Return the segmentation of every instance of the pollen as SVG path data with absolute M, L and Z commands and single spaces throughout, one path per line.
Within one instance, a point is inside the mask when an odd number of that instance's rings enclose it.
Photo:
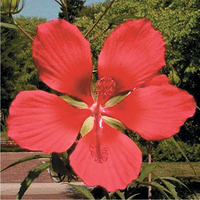
M 101 79 L 97 81 L 95 88 L 95 92 L 97 95 L 98 99 L 103 99 L 103 100 L 107 99 L 113 95 L 114 95 L 115 90 L 116 86 L 115 82 L 112 78 L 108 77 L 102 77 Z

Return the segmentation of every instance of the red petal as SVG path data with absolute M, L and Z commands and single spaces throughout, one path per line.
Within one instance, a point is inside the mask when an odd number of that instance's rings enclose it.
M 170 79 L 165 75 L 163 74 L 159 75 L 158 75 L 154 77 L 149 81 L 145 83 L 145 86 L 155 85 L 156 86 L 160 86 L 164 84 L 169 84 Z
M 83 180 L 86 185 L 91 186 L 95 186 L 99 185 L 103 187 L 108 191 L 115 191 L 119 189 L 123 189 L 130 183 L 137 178 L 140 171 L 142 161 L 142 157 L 140 149 L 136 145 L 132 140 L 125 135 L 114 129 L 110 127 L 105 123 L 103 122 L 103 127 L 101 130 L 100 134 L 96 134 L 95 131 L 96 127 L 79 141 L 76 147 L 74 152 L 70 155 L 70 163 L 77 175 Z
M 99 63 L 98 68 L 99 78 L 104 77 L 111 77 L 115 82 L 117 84 L 116 89 L 116 93 L 118 93 L 130 90 L 143 84 L 150 80 L 152 77 L 156 75 L 165 64 L 165 50 L 163 38 L 159 31 L 155 31 L 151 24 L 149 20 L 143 19 L 138 20 L 130 20 L 122 24 L 114 31 L 111 34 L 106 40 L 103 47 L 102 51 L 99 57 Z
M 90 88 L 92 76 L 92 63 L 90 53 L 90 48 L 89 43 L 83 36 L 76 26 L 69 23 L 64 20 L 58 19 L 60 20 L 55 20 L 39 25 L 37 31 L 34 41 L 33 46 L 33 55 L 35 63 L 39 73 L 40 78 L 49 86 L 54 89 L 60 92 L 79 99 L 91 105 L 92 103 Z
M 187 92 L 168 84 L 169 85 L 155 86 L 150 86 L 145 88 L 137 89 L 134 91 L 126 98 L 118 104 L 114 106 L 109 108 L 105 108 L 105 112 L 110 116 L 115 118 L 119 120 L 123 123 L 130 129 L 139 134 L 147 140 L 160 140 L 169 138 L 175 134 L 179 132 L 180 126 L 183 125 L 187 118 L 192 117 L 195 111 L 196 104 L 192 96 L 187 93 Z
M 67 103 L 62 99 L 58 96 L 41 91 L 26 91 L 18 94 L 16 98 L 11 105 L 10 110 L 10 114 L 7 121 L 8 125 L 8 136 L 15 140 L 21 147 L 26 148 L 32 150 L 40 150 L 46 153 L 57 152 L 62 152 L 68 149 L 74 142 L 80 130 L 81 126 L 84 121 L 92 112 L 88 109 L 77 109 Z

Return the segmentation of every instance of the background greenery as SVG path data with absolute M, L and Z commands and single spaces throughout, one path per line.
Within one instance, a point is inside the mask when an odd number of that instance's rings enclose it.
M 96 69 L 99 52 L 102 48 L 104 40 L 117 25 L 128 19 L 148 18 L 153 24 L 155 28 L 161 31 L 165 39 L 166 45 L 166 58 L 167 66 L 161 71 L 171 78 L 171 82 L 178 87 L 186 90 L 193 95 L 200 108 L 200 92 L 199 88 L 200 78 L 200 41 L 199 37 L 200 29 L 200 5 L 198 0 L 129 0 L 117 0 L 109 11 L 91 33 L 87 37 L 91 44 L 91 48 L 94 66 Z M 1 115 L 2 135 L 6 138 L 6 121 L 8 114 L 8 110 L 11 103 L 19 91 L 40 89 L 45 91 L 52 92 L 50 88 L 41 82 L 35 69 L 31 53 L 31 41 L 22 34 L 19 30 L 1 27 L 1 47 L 2 83 L 1 98 L 2 104 Z M 104 3 L 87 6 L 82 5 L 85 1 L 69 1 L 68 9 L 70 21 L 77 25 L 84 35 L 85 35 L 92 25 L 101 15 L 106 9 L 111 2 L 107 1 Z M 184 150 L 191 161 L 199 161 L 200 149 L 200 110 L 197 109 L 195 115 L 191 118 L 182 126 L 178 135 L 180 139 L 179 143 Z M 152 151 L 153 161 L 184 161 L 184 158 L 174 144 L 169 139 L 158 143 L 154 143 Z M 46 21 L 47 19 L 18 17 L 16 20 L 26 31 L 34 37 L 37 25 Z M 1 15 L 1 22 L 10 22 L 9 16 Z M 144 161 L 147 156 L 147 150 L 141 145 L 144 155 Z M 136 137 L 133 133 L 130 133 L 135 141 L 140 141 L 140 138 Z M 65 17 L 62 9 L 58 17 Z M 72 5 L 74 3 L 77 5 Z

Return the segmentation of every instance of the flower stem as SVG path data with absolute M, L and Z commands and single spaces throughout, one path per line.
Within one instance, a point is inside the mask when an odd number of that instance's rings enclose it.
M 112 1 L 105 11 L 104 11 L 100 17 L 92 26 L 89 30 L 84 36 L 86 39 L 87 37 L 92 31 L 100 21 L 105 15 L 107 12 L 111 7 L 115 1 L 116 0 L 112 0 Z
M 152 158 L 151 155 L 152 145 L 150 142 L 148 145 L 148 163 L 150 166 Z M 152 186 L 148 186 L 148 200 L 151 200 L 152 196 Z M 150 172 L 148 176 L 148 180 L 150 183 L 152 179 L 152 175 Z

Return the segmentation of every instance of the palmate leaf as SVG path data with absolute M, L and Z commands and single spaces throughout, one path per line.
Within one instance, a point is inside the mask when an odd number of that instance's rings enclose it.
M 22 164 L 21 163 L 36 159 L 43 158 L 51 158 L 51 156 L 49 155 L 44 155 L 40 154 L 42 155 L 34 155 L 28 156 L 24 158 L 20 159 L 17 161 L 13 163 L 7 167 L 0 171 L 2 172 L 9 168 L 14 166 L 18 164 Z
M 77 185 L 73 184 L 67 184 L 69 185 L 85 196 L 86 198 L 91 199 L 95 199 L 91 192 L 84 186 Z
M 16 197 L 16 199 L 21 199 L 24 194 L 30 186 L 32 183 L 40 174 L 41 173 L 45 170 L 50 167 L 51 163 L 49 162 L 45 162 L 47 163 L 42 163 L 38 165 L 38 166 L 34 168 L 30 171 L 29 172 L 26 178 L 25 178 L 21 184 L 21 186 L 19 191 Z

